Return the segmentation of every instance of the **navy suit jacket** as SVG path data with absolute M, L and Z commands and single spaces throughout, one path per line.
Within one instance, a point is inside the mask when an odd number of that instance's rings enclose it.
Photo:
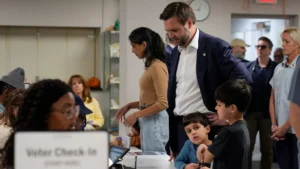
M 239 78 L 240 79 L 245 79 L 248 83 L 252 83 L 252 77 L 247 69 L 246 70 L 245 64 L 232 55 L 232 50 L 229 44 L 220 38 L 214 37 L 203 32 L 199 30 L 199 42 L 197 54 L 196 72 L 198 84 L 199 85 L 203 101 L 208 110 L 215 113 L 216 100 L 215 102 L 214 93 L 218 86 L 227 80 Z M 176 89 L 177 84 L 176 79 L 176 75 L 178 64 L 180 57 L 180 53 L 177 47 L 173 49 L 171 56 L 167 58 L 167 65 L 169 73 L 168 96 L 168 102 L 169 106 L 168 111 L 167 109 L 170 119 L 170 141 L 169 143 L 173 151 L 179 153 L 175 150 L 175 144 L 173 147 L 174 141 L 176 145 L 175 133 L 177 132 L 174 126 L 174 116 L 175 118 L 173 111 L 175 107 Z

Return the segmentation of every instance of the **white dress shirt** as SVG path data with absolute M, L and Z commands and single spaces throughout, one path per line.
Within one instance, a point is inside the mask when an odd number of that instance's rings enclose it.
M 176 80 L 177 84 L 176 89 L 176 93 L 174 114 L 180 116 L 184 116 L 196 112 L 205 113 L 209 112 L 209 111 L 204 104 L 198 83 L 196 71 L 196 67 L 197 55 L 199 35 L 199 30 L 197 29 L 195 35 L 190 43 L 186 48 L 178 47 L 178 49 L 181 53 L 176 74 Z

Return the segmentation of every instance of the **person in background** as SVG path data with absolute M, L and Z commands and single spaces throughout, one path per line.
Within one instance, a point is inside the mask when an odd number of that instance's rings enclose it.
M 277 63 L 281 63 L 284 59 L 283 50 L 282 48 L 277 48 L 274 53 L 273 57 L 275 62 Z
M 139 148 L 141 147 L 140 131 L 140 129 L 139 122 L 137 121 L 131 128 L 131 133 L 127 135 L 130 137 L 131 146 L 133 146 Z
M 247 111 L 245 112 L 244 117 L 247 122 L 247 124 L 250 135 L 251 146 L 249 154 L 249 165 L 248 169 L 252 169 L 252 155 L 256 139 L 257 132 L 259 131 L 260 137 L 260 146 L 261 154 L 260 169 L 271 169 L 273 158 L 273 142 L 270 137 L 271 129 L 271 121 L 269 111 L 269 103 L 271 92 L 272 87 L 269 83 L 274 74 L 274 70 L 277 64 L 277 63 L 271 60 L 270 56 L 273 46 L 273 44 L 269 38 L 265 37 L 259 37 L 256 47 L 257 53 L 258 58 L 254 61 L 245 64 L 252 75 L 253 81 L 251 85 L 252 89 L 252 99 L 249 106 Z
M 246 47 L 250 47 L 250 45 L 246 44 L 244 40 L 240 39 L 233 39 L 230 44 L 232 48 L 232 54 L 243 62 L 248 63 L 246 62 L 250 62 L 249 61 L 245 59 L 246 49 Z
M 293 28 L 288 28 L 281 33 L 283 51 L 285 56 L 287 56 L 282 63 L 278 64 L 275 70 L 274 75 L 270 83 L 272 87 L 272 93 L 270 99 L 270 114 L 272 121 L 272 129 L 273 135 L 271 136 L 275 141 L 275 145 L 277 157 L 277 161 L 279 165 L 280 169 L 298 169 L 298 141 L 294 131 L 290 124 L 289 117 L 289 109 L 290 103 L 288 97 L 291 87 L 292 78 L 300 52 L 299 48 L 300 38 L 300 31 L 297 32 L 297 29 Z
M 23 102 L 24 95 L 25 91 L 24 89 L 15 89 L 17 90 L 9 91 L 7 101 L 4 112 L 1 114 L 0 115 L 0 149 L 2 149 L 11 133 L 11 130 L 16 119 L 17 118 L 19 109 Z
M 169 72 L 170 67 L 169 63 L 171 62 L 173 49 L 176 47 L 173 39 L 171 39 L 168 37 L 168 33 L 166 36 L 167 36 L 167 40 L 166 51 L 166 62 L 168 70 Z
M 283 51 L 283 49 L 281 48 L 277 48 L 274 53 L 273 56 L 274 61 L 278 64 L 282 62 L 284 58 Z M 273 143 L 273 162 L 277 162 L 276 155 L 277 157 L 275 145 Z
M 292 78 L 291 85 L 289 92 L 288 99 L 290 101 L 289 112 L 289 118 L 291 126 L 294 130 L 298 139 L 298 168 L 300 165 L 300 148 L 299 144 L 300 136 L 300 122 L 299 124 L 300 118 L 300 64 L 299 53 L 298 53 L 298 57 Z M 286 30 L 283 32 L 290 35 L 292 40 L 290 41 L 286 41 L 286 45 L 282 47 L 287 50 L 285 51 L 289 50 L 290 46 L 296 45 L 297 47 L 298 52 L 300 51 L 300 29 L 295 27 Z
M 138 120 L 131 128 L 131 133 L 127 133 L 129 134 L 126 136 L 130 137 L 130 146 L 137 147 L 137 148 L 141 148 L 141 143 L 140 132 L 140 128 Z M 118 146 L 122 146 L 122 140 L 123 136 L 118 136 L 110 135 L 110 145 Z
M 15 122 L 12 129 L 12 133 L 6 143 L 2 151 L 3 156 L 3 160 L 1 165 L 5 168 L 14 168 L 14 143 L 15 133 L 21 131 L 62 131 L 75 130 L 75 126 L 77 117 L 79 113 L 75 106 L 75 102 L 73 94 L 71 90 L 67 84 L 61 80 L 57 80 L 45 79 L 31 85 L 27 90 L 25 94 L 23 103 L 19 110 L 18 117 Z
M 169 39 L 168 34 L 166 35 L 167 37 L 166 52 L 167 57 L 170 56 L 171 56 L 172 52 L 172 50 L 176 47 L 173 40 L 171 39 Z
M 18 67 L 10 72 L 6 75 L 3 76 L 0 80 L 0 113 L 2 113 L 3 112 L 5 108 L 5 104 L 7 100 L 7 96 L 10 91 L 15 89 L 17 88 L 24 89 L 25 87 L 24 81 L 25 79 L 25 73 L 23 69 Z
M 75 130 L 79 131 L 80 130 L 84 130 L 84 129 L 86 126 L 86 115 L 90 114 L 93 112 L 85 106 L 83 101 L 78 95 L 74 94 L 75 101 L 75 105 L 79 107 L 77 107 L 79 111 L 78 117 L 76 121 L 76 125 Z
M 169 140 L 170 146 L 165 149 L 171 149 L 170 156 L 172 161 L 178 154 L 188 138 L 184 130 L 182 121 L 183 117 L 191 113 L 200 112 L 207 115 L 211 123 L 211 130 L 208 138 L 213 139 L 220 129 L 229 124 L 224 120 L 220 120 L 215 109 L 216 103 L 214 97 L 214 92 L 217 87 L 229 79 L 245 79 L 249 84 L 252 80 L 248 71 L 243 63 L 232 55 L 232 51 L 230 45 L 222 39 L 206 34 L 196 27 L 195 22 L 195 15 L 192 8 L 187 4 L 183 2 L 172 2 L 165 7 L 159 18 L 163 21 L 164 27 L 168 34 L 168 37 L 173 40 L 176 46 L 173 50 L 171 58 L 167 62 L 169 74 L 168 93 L 168 98 L 169 108 L 167 109 L 169 116 L 169 126 L 170 136 Z
M 170 71 L 170 65 L 172 58 L 172 54 L 173 50 L 176 46 L 174 45 L 176 45 L 173 39 L 169 38 L 168 34 L 166 34 L 167 38 L 166 53 L 166 63 L 168 70 L 169 73 Z M 166 150 L 167 154 L 170 154 L 170 143 L 168 142 L 166 146 Z
M 68 83 L 73 92 L 74 93 L 80 97 L 84 102 L 85 106 L 93 112 L 92 114 L 86 115 L 87 124 L 85 130 L 92 130 L 100 128 L 104 125 L 104 119 L 99 103 L 96 99 L 91 96 L 90 90 L 84 78 L 80 75 L 74 75 L 72 76 L 71 76 Z
M 221 119 L 226 119 L 229 123 L 229 125 L 222 128 L 218 135 L 215 137 L 210 146 L 203 144 L 200 145 L 197 150 L 197 157 L 200 163 L 200 169 L 208 169 L 212 160 L 213 162 L 213 169 L 247 169 L 249 163 L 248 158 L 250 146 L 250 141 L 249 134 L 246 123 L 243 119 L 243 112 L 245 112 L 251 100 L 251 88 L 244 80 L 238 79 L 234 80 L 230 80 L 226 82 L 219 86 L 215 92 L 215 97 L 217 104 L 216 109 Z
M 124 124 L 128 126 L 133 126 L 138 119 L 140 125 L 141 147 L 142 151 L 151 151 L 166 152 L 165 147 L 169 138 L 169 118 L 166 110 L 168 107 L 167 95 L 168 77 L 168 71 L 165 63 L 166 59 L 165 52 L 165 46 L 159 34 L 149 28 L 143 27 L 139 27 L 131 32 L 129 36 L 129 40 L 132 46 L 132 52 L 140 59 L 145 59 L 144 66 L 145 69 L 140 79 L 140 97 L 139 101 L 129 103 L 119 110 L 116 115 L 116 121 L 123 121 L 124 118 Z M 131 109 L 139 109 L 139 111 L 133 113 L 125 118 L 126 113 Z
M 206 115 L 196 112 L 185 116 L 183 120 L 184 128 L 189 138 L 185 143 L 175 161 L 175 165 L 176 169 L 198 169 L 199 167 L 199 162 L 196 155 L 197 155 L 197 148 L 200 144 L 204 144 L 209 146 L 212 142 L 212 141 L 208 139 L 208 133 L 210 132 L 210 128 L 209 121 Z

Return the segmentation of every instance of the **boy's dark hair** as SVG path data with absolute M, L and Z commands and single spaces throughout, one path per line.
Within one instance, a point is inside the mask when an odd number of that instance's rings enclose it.
M 163 21 L 170 19 L 170 18 L 175 16 L 178 17 L 179 22 L 184 26 L 190 17 L 195 25 L 195 19 L 196 21 L 195 15 L 192 8 L 187 4 L 183 2 L 173 2 L 166 6 L 162 13 L 160 15 L 160 20 L 165 20 Z
M 268 45 L 268 46 L 271 50 L 273 48 L 273 44 L 271 40 L 268 38 L 263 36 L 259 38 L 258 41 L 263 41 L 269 44 Z
M 247 84 L 245 80 L 240 79 L 236 79 L 234 80 L 230 80 L 224 83 L 217 88 L 215 92 L 215 99 L 225 104 L 226 108 L 227 107 L 234 104 L 237 108 L 239 112 L 245 112 L 251 100 L 251 89 L 249 85 Z
M 209 125 L 210 124 L 209 121 L 208 117 L 206 115 L 199 112 L 197 112 L 189 114 L 183 118 L 183 126 L 185 127 L 190 124 L 193 123 L 199 123 L 205 127 Z

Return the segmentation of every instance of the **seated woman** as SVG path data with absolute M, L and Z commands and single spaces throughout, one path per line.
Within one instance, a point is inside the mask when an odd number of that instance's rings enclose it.
M 16 119 L 18 113 L 19 107 L 23 102 L 23 99 L 25 91 L 24 89 L 16 89 L 9 92 L 4 112 L 0 115 L 0 149 L 2 149 L 7 140 L 11 133 L 12 126 L 14 123 Z
M 103 115 L 98 102 L 95 98 L 91 97 L 90 89 L 89 88 L 84 78 L 80 75 L 74 75 L 70 77 L 68 84 L 69 86 L 75 94 L 79 96 L 84 102 L 85 106 L 93 112 L 93 113 L 86 116 L 87 124 L 85 130 L 90 130 L 94 128 L 101 128 L 104 124 L 104 120 Z
M 25 93 L 24 101 L 19 110 L 18 117 L 15 122 L 13 126 L 12 133 L 6 143 L 2 151 L 3 155 L 2 168 L 14 168 L 14 136 L 16 132 L 23 131 L 60 131 L 75 130 L 76 119 L 78 115 L 78 112 L 75 106 L 75 102 L 74 97 L 68 85 L 62 81 L 58 80 L 42 80 L 30 86 Z

